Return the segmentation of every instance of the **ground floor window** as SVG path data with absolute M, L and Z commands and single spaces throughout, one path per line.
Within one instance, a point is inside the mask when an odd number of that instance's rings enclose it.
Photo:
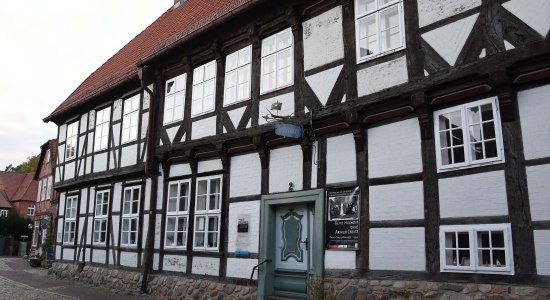
M 197 179 L 195 204 L 194 243 L 194 250 L 205 250 L 210 251 L 219 249 L 219 238 L 221 211 L 220 207 L 222 202 L 221 192 L 222 188 L 222 176 L 211 176 Z
M 445 226 L 440 226 L 440 260 L 442 272 L 468 272 L 473 273 L 514 274 L 510 224 L 486 224 L 484 225 L 467 225 Z
M 64 218 L 65 218 L 63 243 L 74 243 L 75 239 L 76 223 L 77 206 L 78 196 L 71 196 L 66 198 L 66 202 L 65 213 Z
M 141 186 L 135 186 L 133 187 L 128 187 L 124 189 L 123 207 L 122 220 L 121 241 L 121 245 L 126 246 L 137 246 L 138 230 L 139 214 L 139 210 L 141 195 Z
M 0 217 L 7 217 L 8 213 L 8 210 L 0 210 Z
M 167 212 L 166 221 L 165 248 L 186 248 L 189 207 L 190 183 L 189 179 L 180 181 L 170 182 L 168 186 Z
M 108 215 L 110 195 L 110 191 L 98 191 L 96 194 L 94 223 L 93 236 L 93 242 L 97 244 L 101 244 L 106 243 L 108 217 Z

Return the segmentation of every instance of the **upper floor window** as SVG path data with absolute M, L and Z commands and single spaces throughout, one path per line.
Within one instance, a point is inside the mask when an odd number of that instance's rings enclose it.
M 94 147 L 94 151 L 97 151 L 105 149 L 108 147 L 109 130 L 110 114 L 112 108 L 108 107 L 102 110 L 101 110 L 96 113 L 95 139 Z
M 501 162 L 504 160 L 501 127 L 497 98 L 491 98 L 449 108 L 434 112 L 434 116 L 436 153 L 438 170 L 443 170 L 462 167 L 466 167 L 489 163 Z
M 44 200 L 49 199 L 49 196 L 47 192 L 48 178 L 44 178 L 40 181 L 41 191 L 41 200 Z
M 212 61 L 194 69 L 193 78 L 192 103 L 192 116 L 196 116 L 202 114 L 214 111 L 215 107 L 215 95 L 216 73 L 216 61 Z
M 226 59 L 224 94 L 224 104 L 227 105 L 245 100 L 250 99 L 251 61 L 251 56 L 252 46 L 250 45 L 235 52 L 228 55 Z
M 166 216 L 166 224 L 165 247 L 170 248 L 185 248 L 187 241 L 188 216 L 189 212 L 190 180 L 183 180 L 185 181 L 172 182 L 169 184 L 168 191 L 168 200 Z
M 510 230 L 510 224 L 492 224 L 490 225 L 452 225 L 440 227 L 440 263 L 442 272 L 469 272 L 499 274 L 514 274 L 513 264 L 512 245 Z
M 402 0 L 355 0 L 355 6 L 357 53 L 357 61 L 361 62 L 395 50 L 399 50 L 405 47 L 404 32 L 404 22 Z
M 165 92 L 164 115 L 164 125 L 181 120 L 183 119 L 184 115 L 185 94 L 186 90 L 186 74 L 183 74 L 171 79 L 166 82 Z
M 126 246 L 133 246 L 137 245 L 138 231 L 139 214 L 139 210 L 141 194 L 141 186 L 135 187 L 129 187 L 124 189 L 123 204 L 122 220 L 121 241 L 121 245 Z
M 43 181 L 41 180 L 39 180 L 38 183 L 37 201 L 38 202 L 40 202 L 42 199 L 42 194 L 43 186 L 42 188 Z
M 105 243 L 106 241 L 107 228 L 109 205 L 109 197 L 110 193 L 107 189 L 107 191 L 99 191 L 96 193 L 95 214 L 94 218 L 93 237 L 93 243 Z
M 72 159 L 76 157 L 77 146 L 78 136 L 78 132 L 79 122 L 77 121 L 70 124 L 67 127 L 66 148 L 66 160 L 68 160 Z
M 124 109 L 122 125 L 122 138 L 121 142 L 125 143 L 133 141 L 137 139 L 139 119 L 140 94 L 137 95 L 125 100 L 123 105 Z
M 46 152 L 45 157 L 44 156 L 45 163 L 49 163 L 50 161 L 50 152 L 49 148 Z
M 47 179 L 47 184 L 46 195 L 46 199 L 51 199 L 52 188 L 53 182 L 53 177 L 51 176 L 50 175 Z
M 261 69 L 261 94 L 292 85 L 294 77 L 293 74 L 293 37 L 291 29 L 289 28 L 262 40 Z
M 66 199 L 65 213 L 64 217 L 65 222 L 63 232 L 64 230 L 64 234 L 63 243 L 74 243 L 75 239 L 76 222 L 77 212 L 77 204 L 78 196 L 71 196 Z
M 35 212 L 35 205 L 28 205 L 27 211 L 27 215 L 30 216 L 34 216 Z
M 219 238 L 221 211 L 221 176 L 211 176 L 197 179 L 197 186 L 195 204 L 195 220 L 194 227 L 195 231 L 194 238 L 194 250 L 219 250 Z

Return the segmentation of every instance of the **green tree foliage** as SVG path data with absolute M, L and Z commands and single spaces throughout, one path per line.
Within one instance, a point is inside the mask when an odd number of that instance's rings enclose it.
M 0 217 L 0 236 L 10 236 L 17 240 L 21 240 L 21 235 L 27 235 L 28 239 L 32 238 L 32 220 L 22 217 L 15 213 L 9 212 L 7 217 Z
M 38 166 L 39 159 L 39 155 L 34 155 L 36 156 L 29 156 L 26 161 L 22 163 L 15 167 L 11 164 L 6 167 L 4 171 L 9 172 L 27 173 L 31 173 L 35 172 Z

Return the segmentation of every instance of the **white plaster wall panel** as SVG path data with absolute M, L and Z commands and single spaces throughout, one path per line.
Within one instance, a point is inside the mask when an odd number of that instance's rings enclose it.
M 473 15 L 444 26 L 438 28 L 423 34 L 422 37 L 439 55 L 453 67 L 465 43 L 471 32 L 479 14 L 477 13 Z
M 112 212 L 120 212 L 121 208 L 122 190 L 122 185 L 119 181 L 119 183 L 115 183 L 113 190 Z
M 77 172 L 78 172 L 77 176 L 79 177 L 83 175 L 84 175 L 85 161 L 85 159 L 79 159 L 78 162 Z
M 112 216 L 112 225 L 113 223 L 112 232 L 112 237 L 113 237 L 111 245 L 114 246 L 118 246 L 119 227 L 120 216 Z
M 92 256 L 91 249 L 92 248 L 88 247 L 86 249 L 86 256 L 85 260 L 87 260 L 84 262 L 91 262 L 92 260 Z
M 528 182 L 529 204 L 530 202 L 531 216 L 533 221 L 545 221 L 550 220 L 550 186 L 549 182 L 550 174 L 550 165 L 546 164 L 547 165 L 534 166 L 526 168 Z
M 58 143 L 62 143 L 65 142 L 66 138 L 66 132 L 67 126 L 68 125 L 64 124 L 60 126 L 59 125 L 59 130 Z
M 82 157 L 85 153 L 85 149 L 87 148 L 87 145 L 85 145 L 86 136 L 84 135 L 85 136 L 80 136 L 78 140 L 78 148 L 77 155 L 78 157 Z
M 418 219 L 424 219 L 424 208 L 423 185 L 422 181 L 396 184 L 373 186 L 369 187 L 369 214 L 371 221 L 397 220 Z
M 295 113 L 294 104 L 294 92 L 285 94 L 266 99 L 265 100 L 261 99 L 259 106 L 259 115 L 260 117 L 258 121 L 258 125 L 263 125 L 267 123 L 265 119 L 261 117 L 264 116 L 270 111 L 272 104 L 278 101 L 282 104 L 282 108 L 278 115 L 290 115 Z
M 422 27 L 453 16 L 468 10 L 472 9 L 481 5 L 481 0 L 455 0 L 451 1 L 439 0 L 418 0 L 418 8 L 419 26 Z
M 98 154 L 94 155 L 93 171 L 94 173 L 99 172 L 101 172 L 107 170 L 107 153 L 100 153 L 102 154 Z
M 58 145 L 57 159 L 57 163 L 64 163 L 65 161 L 65 146 L 64 144 L 62 145 Z
M 325 106 L 334 87 L 337 79 L 341 72 L 343 65 L 341 65 L 315 74 L 310 76 L 306 77 L 307 82 L 323 106 Z
M 86 233 L 86 244 L 90 245 L 92 241 L 93 227 L 93 217 L 88 217 L 87 220 L 88 218 L 87 222 L 88 222 L 86 226 L 87 226 Z
M 95 125 L 95 120 L 96 112 L 97 111 L 94 110 L 90 111 L 88 121 L 88 130 L 90 130 L 94 129 Z
M 138 148 L 137 150 L 138 145 L 134 143 L 134 145 L 123 147 L 121 153 L 121 167 L 124 167 L 134 165 L 137 163 L 137 154 Z
M 524 148 L 524 154 L 526 159 L 533 159 L 537 158 L 550 157 L 550 135 L 547 133 L 550 126 L 550 102 L 550 85 L 546 85 L 539 87 L 522 91 L 518 93 L 518 102 Z
M 325 269 L 356 269 L 356 251 L 334 251 L 326 250 L 325 253 Z
M 113 102 L 113 121 L 116 121 L 121 119 L 122 113 L 122 100 L 120 99 Z
M 269 193 L 288 191 L 290 182 L 293 182 L 294 191 L 301 190 L 303 181 L 303 154 L 300 146 L 293 146 L 270 150 L 269 165 Z
M 216 117 L 214 116 L 209 118 L 208 118 L 197 121 L 192 122 L 192 130 L 191 139 L 198 139 L 209 136 L 212 136 L 216 134 Z
M 191 169 L 189 164 L 175 164 L 170 166 L 170 174 L 169 172 L 170 177 L 182 176 L 189 175 L 192 173 Z
M 75 253 L 74 249 L 63 248 L 63 260 L 74 261 Z
M 221 159 L 212 159 L 214 160 L 209 160 L 199 161 L 197 167 L 197 172 L 200 173 L 215 171 L 221 170 L 223 169 L 223 165 L 222 164 Z
M 149 216 L 151 215 L 145 214 L 143 216 L 143 224 L 141 228 L 140 227 L 140 231 L 141 232 L 137 233 L 142 235 L 142 246 L 144 249 L 146 244 L 148 231 L 149 225 Z M 148 198 L 144 198 L 147 200 L 144 202 L 147 202 Z
M 156 249 L 160 249 L 160 244 L 161 228 L 162 216 L 157 214 L 156 217 L 155 228 L 154 247 Z
M 142 109 L 144 110 L 149 108 L 151 96 L 146 90 L 143 94 L 142 101 Z M 151 84 L 150 86 L 152 86 Z
M 347 134 L 345 135 L 339 136 L 327 139 L 327 148 L 326 165 L 327 169 L 326 180 L 327 184 L 343 182 L 356 181 L 356 160 L 355 141 L 352 134 Z
M 261 194 L 261 162 L 258 153 L 252 153 L 250 154 L 235 156 L 231 157 L 230 178 L 230 197 L 236 197 Z
M 159 270 L 159 266 L 160 256 L 158 253 L 154 253 L 153 256 L 153 264 L 152 266 L 153 270 Z
M 157 193 L 156 208 L 158 209 L 162 209 L 162 205 L 164 180 L 164 175 L 162 169 L 162 167 L 159 167 L 159 174 L 157 188 Z
M 511 43 L 506 40 L 504 40 L 505 49 L 507 50 L 511 50 L 516 48 L 511 44 Z
M 78 231 L 75 236 L 75 240 L 79 246 L 80 247 L 82 241 L 83 236 L 86 237 L 85 235 L 86 235 L 85 229 L 89 229 L 89 225 L 84 223 L 87 218 L 83 217 L 78 217 L 77 219 L 79 224 L 78 229 Z
M 403 56 L 394 60 L 378 64 L 358 71 L 357 74 L 357 80 L 358 96 L 369 95 L 394 86 L 408 82 L 408 76 L 406 56 Z
M 88 190 L 87 188 L 83 188 L 80 193 L 79 202 L 79 213 L 81 214 L 85 214 L 86 212 L 87 207 L 88 203 Z M 81 224 L 83 224 L 82 222 Z
M 535 230 L 534 233 L 535 246 L 536 256 L 536 262 L 537 274 L 542 275 L 550 275 L 550 230 Z
M 145 184 L 145 191 L 144 198 L 145 198 L 144 205 L 144 210 L 149 210 L 150 208 L 150 201 L 149 201 L 151 193 L 151 183 L 152 183 L 151 179 L 146 179 Z
M 420 129 L 418 121 L 415 117 L 403 121 L 395 122 L 390 124 L 368 129 L 368 140 L 369 146 L 368 163 L 369 175 L 371 178 L 418 173 L 422 171 L 422 163 L 421 146 Z
M 142 121 L 141 130 L 141 134 L 140 138 L 143 139 L 145 139 L 147 134 L 148 121 L 149 113 L 147 112 L 142 114 Z
M 120 265 L 124 266 L 133 267 L 137 267 L 137 261 L 138 255 L 137 253 L 129 252 L 121 252 L 120 257 Z
M 219 258 L 204 257 L 200 257 L 197 256 L 193 257 L 192 272 L 193 274 L 206 275 L 218 276 L 219 274 L 219 266 L 220 262 Z
M 74 178 L 75 176 L 75 169 L 76 165 L 75 160 L 74 160 L 65 165 L 65 169 L 64 180 L 69 180 Z
M 58 219 L 57 225 L 57 229 L 56 242 L 60 243 L 62 242 L 63 234 L 63 224 L 64 220 L 62 219 Z
M 63 193 L 60 193 L 59 200 L 59 210 L 58 214 L 60 217 L 64 216 L 65 212 L 65 205 L 66 195 L 63 191 Z
M 232 278 L 243 278 L 250 279 L 250 275 L 254 267 L 258 264 L 258 259 L 230 258 L 227 258 L 227 272 L 226 276 Z M 257 273 L 259 272 L 254 272 L 253 279 L 257 279 Z
M 55 177 L 55 182 L 57 183 L 63 181 L 62 178 L 63 171 L 63 167 L 58 167 L 56 168 Z
M 56 260 L 60 260 L 61 258 L 62 249 L 61 246 L 56 246 L 55 249 L 55 256 Z
M 343 37 L 342 14 L 342 7 L 338 6 L 326 12 L 308 20 L 303 23 L 304 62 L 304 68 L 306 71 L 329 63 L 335 61 L 344 57 Z
M 439 179 L 439 191 L 440 213 L 442 218 L 461 217 L 488 216 L 493 216 L 508 215 L 508 211 L 506 189 L 504 171 L 489 172 L 443 179 Z
M 231 110 L 227 112 L 232 123 L 235 128 L 237 128 L 242 118 L 247 107 L 246 106 Z
M 94 209 L 96 196 L 95 189 L 96 191 L 95 187 L 90 187 L 90 197 L 88 201 L 89 203 L 88 209 L 88 213 L 92 214 L 93 212 L 94 214 Z
M 425 251 L 425 229 L 422 227 L 414 227 L 412 228 L 375 228 L 370 230 L 369 243 L 370 247 L 369 256 L 369 260 L 370 264 L 369 269 L 374 270 L 394 270 L 417 271 L 424 271 L 426 266 Z
M 87 131 L 87 127 L 88 123 L 87 124 L 88 118 L 88 113 L 83 113 L 85 114 L 81 115 L 80 123 L 78 124 L 80 124 L 79 128 L 80 126 L 79 134 L 81 134 Z
M 113 139 L 114 141 L 114 146 L 118 146 L 120 143 L 120 129 L 121 123 L 117 123 L 112 126 Z
M 116 168 L 116 164 L 118 164 L 118 159 L 120 156 L 120 150 L 118 149 L 111 149 L 110 152 L 110 158 L 108 161 L 108 169 L 111 170 L 115 169 Z
M 105 264 L 106 260 L 106 250 L 94 249 L 92 254 L 92 257 L 91 261 L 95 263 L 98 263 Z
M 317 188 L 317 177 L 319 165 L 318 162 L 318 157 L 319 153 L 318 142 L 314 142 L 312 149 L 312 161 L 311 184 L 311 188 L 313 188 L 313 189 Z
M 167 135 L 171 143 L 172 143 L 176 142 L 174 140 L 177 133 L 179 129 L 179 126 L 173 126 L 175 127 L 167 128 L 166 131 Z
M 90 132 L 88 135 L 87 149 L 87 153 L 91 153 L 93 152 L 94 142 L 94 132 Z
M 258 253 L 259 249 L 260 218 L 260 200 L 256 201 L 248 201 L 244 202 L 230 203 L 229 208 L 228 243 L 228 252 L 234 252 L 238 250 L 246 250 L 252 253 Z M 240 216 L 248 217 L 249 225 L 249 231 L 247 234 L 239 233 L 237 231 L 238 220 Z
M 503 7 L 515 15 L 524 22 L 538 32 L 541 36 L 545 37 L 548 33 L 550 29 L 550 1 L 546 0 L 512 0 L 502 4 Z
M 186 271 L 187 256 L 175 255 L 164 255 L 163 264 L 163 270 L 168 271 L 185 273 Z
M 87 157 L 86 159 L 85 174 L 90 174 L 92 171 L 92 157 Z

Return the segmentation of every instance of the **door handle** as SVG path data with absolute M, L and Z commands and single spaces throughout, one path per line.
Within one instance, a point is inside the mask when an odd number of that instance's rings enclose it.
M 302 243 L 305 245 L 306 252 L 307 251 L 309 250 L 309 245 L 308 238 L 304 239 L 306 240 L 299 242 Z

